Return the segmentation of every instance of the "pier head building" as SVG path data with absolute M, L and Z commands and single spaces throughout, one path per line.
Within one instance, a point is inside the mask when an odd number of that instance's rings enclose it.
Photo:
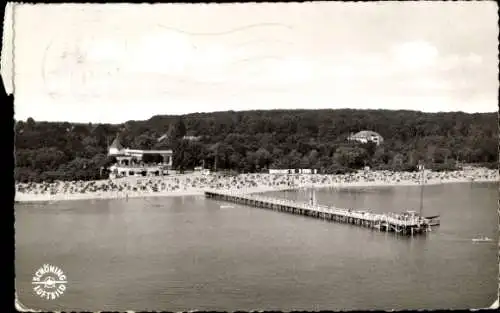
M 108 149 L 108 155 L 116 158 L 117 162 L 110 167 L 109 168 L 111 179 L 132 176 L 161 176 L 167 174 L 171 171 L 173 151 L 171 150 L 143 150 L 124 148 L 117 137 Z

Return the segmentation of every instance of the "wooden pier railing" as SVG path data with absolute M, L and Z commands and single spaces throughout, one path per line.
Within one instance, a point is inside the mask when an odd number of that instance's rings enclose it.
M 332 221 L 352 224 L 373 229 L 407 235 L 421 234 L 430 230 L 430 225 L 428 220 L 415 214 L 374 213 L 366 211 L 331 207 L 323 205 L 313 204 L 269 197 L 252 194 L 246 194 L 239 192 L 211 190 L 205 192 L 205 196 L 208 198 L 246 205 L 283 212 L 313 217 Z

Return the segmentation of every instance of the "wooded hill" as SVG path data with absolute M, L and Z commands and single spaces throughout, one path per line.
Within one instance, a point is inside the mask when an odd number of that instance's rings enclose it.
M 376 169 L 409 170 L 414 169 L 419 160 L 425 161 L 428 167 L 438 170 L 454 169 L 457 160 L 468 163 L 478 163 L 496 168 L 498 157 L 498 113 L 465 114 L 460 112 L 448 113 L 425 113 L 413 111 L 359 110 L 342 109 L 338 110 L 283 110 L 197 113 L 180 116 L 155 116 L 146 121 L 131 121 L 116 125 L 106 124 L 79 124 L 64 122 L 38 122 L 30 118 L 26 121 L 17 121 L 15 127 L 16 166 L 15 177 L 17 181 L 96 179 L 101 178 L 103 168 L 114 162 L 107 156 L 107 147 L 119 133 L 121 143 L 126 147 L 138 149 L 170 148 L 174 150 L 174 168 L 182 170 L 191 169 L 205 161 L 205 168 L 229 169 L 240 172 L 253 172 L 268 168 L 314 168 L 323 173 L 338 173 L 361 168 L 366 165 Z M 348 135 L 363 130 L 373 130 L 385 139 L 379 147 L 373 144 L 359 144 L 347 141 Z M 184 136 L 200 136 L 199 140 L 186 140 Z

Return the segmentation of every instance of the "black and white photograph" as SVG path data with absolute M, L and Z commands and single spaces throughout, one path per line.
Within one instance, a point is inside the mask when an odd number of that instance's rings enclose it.
M 14 229 L 15 305 L 18 311 L 169 311 L 358 311 L 379 310 L 498 309 L 499 282 L 499 226 L 498 7 L 495 1 L 381 1 L 363 2 L 319 1 L 315 2 L 223 3 L 147 3 L 57 4 L 8 3 L 5 9 L 0 71 L 6 92 L 14 97 Z

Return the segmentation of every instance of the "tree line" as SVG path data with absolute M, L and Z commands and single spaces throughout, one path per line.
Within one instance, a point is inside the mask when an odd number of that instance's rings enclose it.
M 145 121 L 130 121 L 120 124 L 84 124 L 64 122 L 38 122 L 30 118 L 25 121 L 16 121 L 15 128 L 16 165 L 14 178 L 18 181 L 84 180 L 98 179 L 106 176 L 106 168 L 115 161 L 107 155 L 107 148 L 118 134 L 123 146 L 138 149 L 174 149 L 173 166 L 180 171 L 189 170 L 202 165 L 206 168 L 239 172 L 259 172 L 269 168 L 311 168 L 323 173 L 343 173 L 369 166 L 374 169 L 385 169 L 397 171 L 414 170 L 419 162 L 424 162 L 428 168 L 436 170 L 454 170 L 460 162 L 478 164 L 497 169 L 498 155 L 498 118 L 496 113 L 484 113 L 468 114 L 460 112 L 442 113 L 426 113 L 414 111 L 360 110 L 283 110 L 197 113 L 180 116 L 155 116 Z M 385 138 L 381 145 L 356 143 L 347 141 L 348 135 L 363 130 L 373 130 Z M 185 139 L 186 136 L 196 136 L 199 140 Z

